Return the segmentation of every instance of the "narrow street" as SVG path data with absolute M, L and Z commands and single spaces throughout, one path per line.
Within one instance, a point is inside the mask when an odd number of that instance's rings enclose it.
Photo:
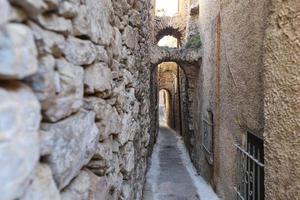
M 190 161 L 189 157 L 180 136 L 178 136 L 176 132 L 166 127 L 160 127 L 159 132 L 158 139 L 153 151 L 150 167 L 147 174 L 147 180 L 144 193 L 144 200 L 213 200 L 218 199 L 214 192 L 196 172 Z
M 0 200 L 300 200 L 300 0 L 48 0 L 0 0 Z

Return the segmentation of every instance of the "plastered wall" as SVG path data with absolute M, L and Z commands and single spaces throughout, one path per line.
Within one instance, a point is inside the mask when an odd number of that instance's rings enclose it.
M 255 134 L 262 137 L 264 124 L 263 105 L 263 83 L 262 79 L 263 67 L 263 42 L 264 34 L 268 13 L 267 11 L 268 5 L 266 1 L 211 1 L 199 0 L 199 13 L 200 33 L 203 44 L 203 55 L 201 69 L 199 74 L 198 91 L 198 116 L 195 120 L 195 129 L 196 145 L 193 160 L 198 169 L 208 182 L 212 184 L 218 194 L 225 199 L 234 199 L 235 194 L 233 187 L 236 183 L 236 150 L 233 145 L 236 143 L 241 145 L 245 139 L 247 131 L 251 130 Z M 203 119 L 209 120 L 208 111 L 212 111 L 214 116 L 213 137 L 213 163 L 209 164 L 206 154 L 202 146 Z
M 300 35 L 300 19 L 299 14 L 300 10 L 300 6 L 299 2 L 290 0 L 286 1 L 272 0 L 270 7 L 271 14 L 268 20 L 268 26 L 264 42 L 264 48 L 265 52 L 264 61 L 265 77 L 264 75 L 265 93 L 264 103 L 265 121 L 265 129 L 264 133 L 265 145 L 265 158 L 266 172 L 265 177 L 266 199 L 276 199 L 280 200 L 291 199 L 300 199 L 300 132 L 300 69 L 299 65 L 300 61 L 300 47 L 299 43 Z

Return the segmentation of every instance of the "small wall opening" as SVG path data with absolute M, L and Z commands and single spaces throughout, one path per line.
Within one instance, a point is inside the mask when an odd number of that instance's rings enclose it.
M 151 78 L 151 103 L 153 108 L 151 116 L 153 116 L 151 123 L 156 127 L 161 126 L 167 126 L 182 135 L 186 132 L 182 129 L 186 129 L 187 125 L 187 120 L 183 118 L 187 111 L 187 81 L 185 73 L 183 69 L 175 62 L 162 62 L 156 66 L 153 70 Z
M 179 46 L 178 39 L 172 36 L 168 35 L 166 36 L 165 36 L 161 39 L 159 40 L 158 45 L 159 46 L 163 46 L 173 48 L 178 48 Z

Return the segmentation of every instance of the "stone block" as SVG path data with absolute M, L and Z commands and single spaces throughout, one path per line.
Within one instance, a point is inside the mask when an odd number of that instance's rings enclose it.
M 61 193 L 62 200 L 89 200 L 89 190 L 92 185 L 91 184 L 90 176 L 89 175 L 86 171 L 82 170 L 81 170 L 76 178 L 72 180 L 72 181 Z
M 55 86 L 55 69 L 54 71 L 55 64 L 55 60 L 51 55 L 47 55 L 42 57 L 39 59 L 39 68 L 37 73 L 25 79 L 25 82 L 29 85 L 30 85 L 42 105 L 42 109 L 45 110 L 49 108 L 49 105 L 51 105 L 56 95 Z
M 0 56 L 1 60 L 0 65 L 0 79 L 23 79 L 23 78 L 33 74 L 38 70 L 37 52 L 32 32 L 29 28 L 24 25 L 15 23 L 11 23 L 6 25 L 0 29 Z
M 11 8 L 9 3 L 8 0 L 0 0 L 0 11 L 1 15 L 0 22 L 0 26 L 6 23 L 7 23 L 8 19 L 9 21 L 10 16 Z
M 56 95 L 53 101 L 52 100 L 48 106 L 47 104 L 47 108 L 43 112 L 44 118 L 52 122 L 55 122 L 70 115 L 75 112 L 76 112 L 81 108 L 83 101 L 83 69 L 78 66 L 74 66 L 73 64 L 69 63 L 63 59 L 57 59 L 56 64 L 57 72 L 55 77 Z
M 88 163 L 94 154 L 96 149 L 96 145 L 99 138 L 98 129 L 95 123 L 95 113 L 82 110 L 78 113 L 64 120 L 54 124 L 47 123 L 43 123 L 41 128 L 44 132 L 41 132 L 41 146 L 47 145 L 51 151 L 49 155 L 45 156 L 45 160 L 49 165 L 53 173 L 54 177 L 59 189 L 61 189 L 68 185 L 73 178 L 76 177 L 81 168 Z
M 21 196 L 32 177 L 33 173 L 38 161 L 39 157 L 38 134 L 38 130 L 41 118 L 40 111 L 40 104 L 32 91 L 26 86 L 20 83 L 15 82 L 13 83 L 4 83 L 0 85 L 0 97 L 1 101 L 0 108 L 0 164 L 1 168 L 0 173 L 0 200 L 6 200 L 15 199 Z
M 89 97 L 84 99 L 84 103 L 83 107 L 88 110 L 94 111 L 96 114 L 96 119 L 100 134 L 100 141 L 102 141 L 106 139 L 109 135 L 113 134 L 117 134 L 121 132 L 122 126 L 121 122 L 121 118 L 118 114 L 115 108 L 113 107 L 104 100 L 99 98 L 93 97 Z
M 112 73 L 107 64 L 103 63 L 95 63 L 95 64 L 88 66 L 85 70 L 84 80 L 85 90 L 86 93 L 91 94 L 100 92 L 109 92 L 112 88 Z
M 97 57 L 97 49 L 93 43 L 87 40 L 83 40 L 73 37 L 69 36 L 71 37 L 68 37 L 64 51 L 65 56 L 68 61 L 76 65 L 88 65 L 93 63 Z
M 30 21 L 29 24 L 30 28 L 32 29 L 38 50 L 39 54 L 45 55 L 46 54 L 51 54 L 56 57 L 61 57 L 62 55 L 63 50 L 65 46 L 65 39 L 63 35 L 50 31 L 43 29 L 38 25 Z
M 52 14 L 47 14 L 39 15 L 37 18 L 38 21 L 41 26 L 48 30 L 63 33 L 65 34 L 72 33 L 72 24 L 70 20 L 51 13 Z
M 50 170 L 49 166 L 48 166 L 44 164 L 39 164 L 37 167 L 35 177 L 32 182 L 30 186 L 28 187 L 24 196 L 24 197 L 20 198 L 20 200 L 61 200 L 59 191 L 53 179 L 51 170 Z

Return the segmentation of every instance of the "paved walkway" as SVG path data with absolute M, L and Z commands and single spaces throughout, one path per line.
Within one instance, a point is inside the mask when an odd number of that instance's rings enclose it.
M 151 165 L 148 171 L 146 185 L 144 191 L 144 196 L 143 200 L 218 200 L 217 196 L 213 193 L 212 189 L 205 183 L 203 179 L 196 174 L 196 172 L 191 163 L 181 139 L 175 132 L 165 127 L 161 127 L 159 133 L 157 143 L 154 148 L 151 160 Z

